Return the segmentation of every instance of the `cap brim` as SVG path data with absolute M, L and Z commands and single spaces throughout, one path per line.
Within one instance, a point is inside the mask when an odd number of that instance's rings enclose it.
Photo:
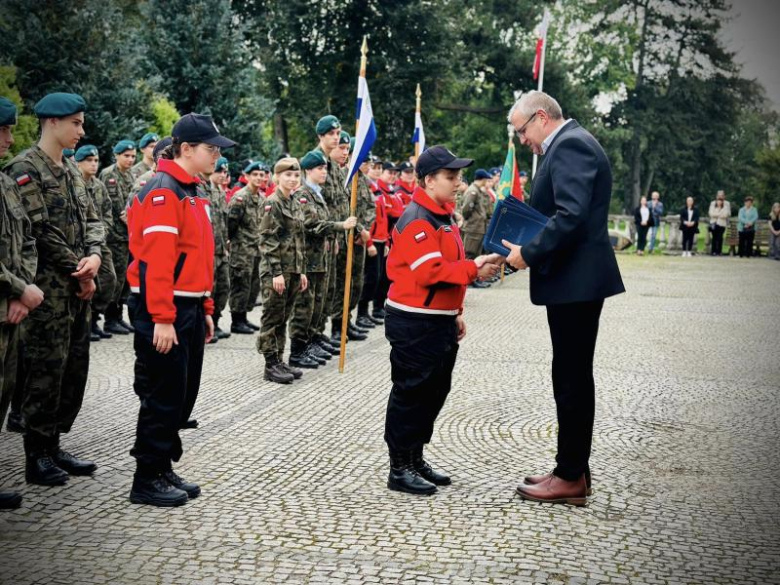
M 460 158 L 456 158 L 456 159 L 440 168 L 453 170 L 465 168 L 470 166 L 474 163 L 473 159 Z
M 224 137 L 225 136 L 218 135 L 203 141 L 205 143 L 217 146 L 221 148 L 231 148 L 237 145 L 235 142 Z

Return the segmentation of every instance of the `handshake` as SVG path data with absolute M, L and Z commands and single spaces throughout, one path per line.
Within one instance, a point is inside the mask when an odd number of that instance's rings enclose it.
M 490 278 L 498 273 L 500 266 L 505 263 L 505 258 L 499 254 L 495 253 L 493 254 L 477 256 L 474 260 L 478 270 L 477 280 L 483 280 L 487 278 Z

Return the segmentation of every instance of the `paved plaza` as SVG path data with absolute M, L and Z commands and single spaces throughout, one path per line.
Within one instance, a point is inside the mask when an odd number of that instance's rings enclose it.
M 780 264 L 766 259 L 619 257 L 628 293 L 606 301 L 596 356 L 597 411 L 593 455 L 594 494 L 586 509 L 521 501 L 513 491 L 525 473 L 551 470 L 557 430 L 550 378 L 551 351 L 544 309 L 529 304 L 527 274 L 516 274 L 488 290 L 469 290 L 466 302 L 467 337 L 462 344 L 451 395 L 441 415 L 429 454 L 434 464 L 453 474 L 453 485 L 426 499 L 386 490 L 387 457 L 383 437 L 383 416 L 389 389 L 389 347 L 379 329 L 366 342 L 349 344 L 346 373 L 340 375 L 334 362 L 287 387 L 265 383 L 253 336 L 236 336 L 208 347 L 201 393 L 195 413 L 201 428 L 184 432 L 185 455 L 177 471 L 202 485 L 203 495 L 180 508 L 167 510 L 131 505 L 127 498 L 135 462 L 129 456 L 139 401 L 132 392 L 132 339 L 125 337 L 94 344 L 87 398 L 74 430 L 64 441 L 65 447 L 101 465 L 94 478 L 74 478 L 63 488 L 24 486 L 21 436 L 0 433 L 0 485 L 21 487 L 26 498 L 20 510 L 0 513 L 0 582 L 11 585 L 120 583 L 137 584 L 388 583 L 780 583 L 780 485 L 775 474 L 780 464 Z

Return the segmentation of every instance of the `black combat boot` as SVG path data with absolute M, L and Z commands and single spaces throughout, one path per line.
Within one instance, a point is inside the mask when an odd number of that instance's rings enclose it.
M 19 508 L 22 502 L 22 496 L 20 493 L 13 491 L 4 491 L 0 490 L 0 509 L 15 509 Z
M 131 332 L 123 327 L 118 320 L 110 319 L 107 318 L 104 325 L 104 331 L 112 334 L 121 335 L 127 335 Z
M 399 452 L 390 451 L 390 459 L 391 465 L 387 483 L 387 487 L 391 490 L 420 495 L 431 495 L 437 491 L 436 485 L 423 478 L 415 469 L 413 463 L 413 452 L 408 450 Z
M 356 325 L 352 323 L 351 318 L 348 324 L 348 328 L 360 333 L 365 334 L 369 333 L 370 329 L 374 328 L 372 323 L 372 327 L 368 328 L 361 327 Z
M 106 332 L 101 328 L 99 324 L 100 318 L 100 314 L 96 312 L 93 312 L 93 331 L 96 331 L 102 339 L 108 339 L 112 338 L 112 333 Z
M 132 503 L 138 504 L 151 505 L 161 507 L 170 507 L 179 506 L 185 504 L 189 498 L 187 492 L 174 486 L 160 473 L 149 475 L 141 475 L 135 474 L 129 498 Z
M 424 446 L 420 446 L 413 451 L 413 465 L 418 474 L 428 481 L 438 486 L 450 485 L 451 481 L 450 477 L 435 470 L 425 461 L 423 454 Z
M 97 330 L 97 325 L 93 316 L 90 332 L 90 342 L 92 343 L 101 341 L 102 339 L 100 335 Z
M 368 338 L 367 334 L 363 330 L 356 328 L 350 323 L 348 323 L 347 332 L 347 339 L 351 341 L 362 341 Z
M 294 378 L 293 374 L 283 367 L 283 363 L 275 356 L 266 356 L 266 364 L 264 374 L 264 379 L 273 382 L 281 384 L 289 384 L 293 382 Z
M 311 369 L 315 369 L 319 366 L 319 362 L 313 359 L 306 352 L 306 341 L 299 339 L 291 339 L 291 350 L 289 360 L 289 366 Z
M 87 460 L 82 460 L 56 446 L 52 453 L 52 457 L 57 466 L 66 472 L 70 475 L 79 476 L 85 476 L 90 475 L 96 471 L 97 466 L 94 462 Z
M 245 322 L 245 313 L 239 312 L 231 312 L 232 323 L 231 324 L 231 332 L 238 334 L 253 334 L 254 330 Z
M 328 353 L 327 359 L 314 352 L 322 352 L 321 348 L 312 344 L 307 344 L 304 351 L 307 356 L 311 359 L 315 361 L 320 366 L 326 365 L 328 360 L 333 357 Z
M 59 467 L 52 458 L 47 447 L 49 439 L 27 432 L 24 438 L 25 460 L 25 475 L 27 483 L 48 486 L 64 485 L 69 479 L 68 473 Z
M 187 481 L 182 478 L 171 469 L 169 469 L 163 473 L 163 478 L 172 486 L 185 492 L 189 499 L 195 499 L 200 495 L 201 491 L 199 485 L 192 482 Z
M 329 341 L 334 348 L 340 348 L 341 342 L 341 337 L 342 321 L 339 319 L 331 319 L 331 337 Z M 349 336 L 347 336 L 348 341 L 349 340 Z
M 375 307 L 372 312 L 372 317 L 375 319 L 383 321 L 386 317 L 386 313 L 384 309 L 385 308 L 377 308 Z
M 311 341 L 307 346 L 307 352 L 314 357 L 319 360 L 325 360 L 325 362 L 329 361 L 333 356 L 330 351 L 325 350 L 321 345 L 314 341 Z
M 376 328 L 376 322 L 372 321 L 368 314 L 359 314 L 356 319 L 356 326 L 360 327 L 364 329 L 372 329 Z
M 338 355 L 340 352 L 340 348 L 334 347 L 330 342 L 330 338 L 323 334 L 318 334 L 314 340 L 324 351 L 328 352 L 332 355 Z
M 292 374 L 295 380 L 302 378 L 303 374 L 303 370 L 296 367 L 290 365 L 284 362 L 283 353 L 284 352 L 280 352 L 277 357 L 283 369 L 289 373 Z
M 219 326 L 219 318 L 213 320 L 214 322 L 214 335 L 219 339 L 226 339 L 231 337 L 231 333 L 222 330 Z
M 9 413 L 6 425 L 6 429 L 8 432 L 21 433 L 25 432 L 24 422 L 21 413 L 12 411 Z

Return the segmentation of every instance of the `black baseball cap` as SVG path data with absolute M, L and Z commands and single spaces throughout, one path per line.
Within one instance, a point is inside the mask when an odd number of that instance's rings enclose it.
M 406 161 L 403 161 L 398 167 L 399 172 L 414 171 L 414 167 L 410 162 Z
M 398 171 L 398 167 L 393 163 L 388 161 L 389 162 L 385 162 L 381 165 L 383 170 Z
M 219 130 L 211 117 L 207 115 L 193 113 L 189 113 L 178 120 L 172 130 L 172 137 L 175 142 L 180 143 L 186 142 L 193 143 L 203 143 L 213 145 L 222 148 L 230 148 L 236 145 L 235 142 L 226 138 L 219 133 Z
M 455 170 L 465 168 L 470 166 L 474 163 L 474 159 L 459 158 L 443 145 L 435 145 L 425 150 L 418 158 L 415 169 L 418 175 L 422 177 L 441 169 L 446 169 Z

